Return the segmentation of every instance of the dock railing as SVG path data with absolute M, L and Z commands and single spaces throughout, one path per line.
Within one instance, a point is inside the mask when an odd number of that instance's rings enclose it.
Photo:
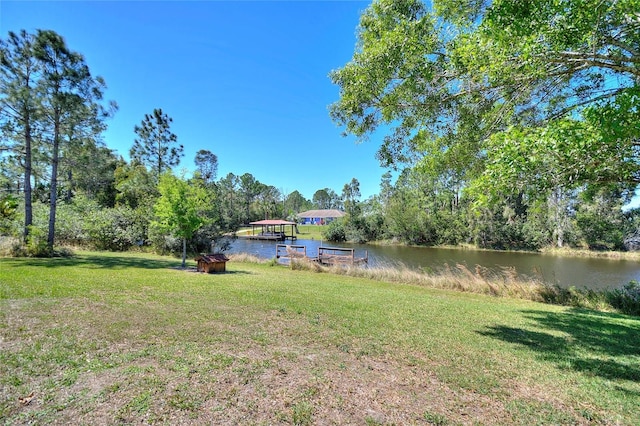
M 306 245 L 276 244 L 276 259 L 287 259 L 290 261 L 293 259 L 306 259 L 317 262 L 324 265 L 354 265 L 368 263 L 368 251 L 365 251 L 365 257 L 356 257 L 355 249 L 351 248 L 327 247 L 318 247 L 318 252 L 317 257 L 307 257 L 307 249 Z
M 306 258 L 306 246 L 304 245 L 276 244 L 276 259 L 285 258 L 293 259 Z
M 325 265 L 344 264 L 353 264 L 368 263 L 368 251 L 365 251 L 365 257 L 359 258 L 355 258 L 355 249 L 351 248 L 323 247 L 318 247 L 318 262 Z

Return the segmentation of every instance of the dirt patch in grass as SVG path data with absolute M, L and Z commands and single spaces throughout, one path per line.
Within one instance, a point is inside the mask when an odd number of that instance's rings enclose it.
M 231 364 L 219 370 L 197 369 L 180 371 L 151 363 L 135 363 L 96 373 L 87 371 L 68 389 L 62 388 L 48 395 L 49 399 L 23 408 L 23 414 L 38 412 L 53 402 L 58 411 L 53 417 L 57 423 L 77 422 L 94 424 L 119 422 L 128 423 L 217 424 L 224 425 L 249 424 L 368 424 L 425 424 L 434 416 L 454 424 L 482 422 L 508 423 L 510 419 L 502 404 L 485 395 L 454 391 L 428 371 L 399 365 L 395 362 L 366 357 L 360 358 L 331 352 L 279 355 L 257 351 L 252 353 L 222 354 L 232 360 Z
M 139 300 L 115 306 L 87 299 L 60 299 L 43 303 L 4 303 L 3 310 L 0 415 L 8 423 L 88 424 L 147 423 L 235 425 L 242 424 L 509 424 L 517 418 L 536 418 L 530 407 L 543 407 L 550 412 L 546 419 L 588 424 L 587 420 L 567 407 L 553 392 L 518 382 L 500 384 L 499 393 L 481 393 L 449 384 L 437 373 L 443 366 L 416 350 L 410 357 L 392 348 L 372 350 L 368 342 L 355 339 L 341 343 L 332 330 L 296 312 L 266 311 L 249 311 L 241 306 L 212 305 L 209 311 L 183 311 L 183 306 L 197 302 L 195 298 L 169 307 L 141 294 Z M 34 392 L 30 404 L 21 404 L 18 399 Z

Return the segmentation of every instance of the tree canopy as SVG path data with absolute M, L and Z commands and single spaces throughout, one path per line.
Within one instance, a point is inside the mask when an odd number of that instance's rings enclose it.
M 207 183 L 214 182 L 217 176 L 218 164 L 218 160 L 217 155 L 208 150 L 201 149 L 197 152 L 194 160 L 197 170 L 200 174 L 200 177 Z
M 34 130 L 36 126 L 39 101 L 36 88 L 42 67 L 40 62 L 36 59 L 34 50 L 35 36 L 23 30 L 19 33 L 10 32 L 6 41 L 0 39 L 0 120 L 3 137 L 0 147 L 0 152 L 9 151 L 13 160 L 18 163 L 23 170 L 23 179 L 25 207 L 25 216 L 23 232 L 23 237 L 26 241 L 30 227 L 33 223 L 32 200 L 32 177 L 33 159 Z
M 110 103 L 108 108 L 103 105 L 102 96 L 105 86 L 104 79 L 92 75 L 82 55 L 70 49 L 62 36 L 50 30 L 38 30 L 34 35 L 23 30 L 18 33 L 10 32 L 7 40 L 0 40 L 0 125 L 1 135 L 0 152 L 6 150 L 24 171 L 22 182 L 24 189 L 25 218 L 23 235 L 26 240 L 33 221 L 32 202 L 32 179 L 34 175 L 34 164 L 36 159 L 49 177 L 49 200 L 50 206 L 48 240 L 48 249 L 52 251 L 54 242 L 58 188 L 58 167 L 61 158 L 74 147 L 87 143 L 95 146 L 98 135 L 104 128 L 104 121 L 116 108 L 115 103 Z
M 135 140 L 130 152 L 131 158 L 140 162 L 148 166 L 158 178 L 165 172 L 174 166 L 178 165 L 183 154 L 184 149 L 183 145 L 179 145 L 177 141 L 177 136 L 171 131 L 170 127 L 173 119 L 161 110 L 163 109 L 155 108 L 151 114 L 145 114 L 141 124 L 134 127 L 134 130 L 138 137 Z
M 297 191 L 287 194 L 247 173 L 217 179 L 218 157 L 208 149 L 197 152 L 193 179 L 172 176 L 170 169 L 179 162 L 183 150 L 170 128 L 173 120 L 158 108 L 134 128 L 137 135 L 129 163 L 102 144 L 100 136 L 115 105 L 103 103 L 104 80 L 91 74 L 82 55 L 69 48 L 62 37 L 51 31 L 10 33 L 0 46 L 0 235 L 22 235 L 24 255 L 52 254 L 52 242 L 120 251 L 139 245 L 183 254 L 208 250 L 246 223 L 263 218 L 294 217 L 297 212 L 314 208 L 344 208 L 349 214 L 326 227 L 325 240 L 361 242 L 383 240 L 429 245 L 470 243 L 484 248 L 533 250 L 552 245 L 624 250 L 640 246 L 640 210 L 621 209 L 640 180 L 639 54 L 640 1 L 479 1 L 439 0 L 428 6 L 417 0 L 375 0 L 362 16 L 353 60 L 330 75 L 340 87 L 340 100 L 331 106 L 331 117 L 361 139 L 387 133 L 377 155 L 383 164 L 401 170 L 383 175 L 380 194 L 361 201 L 360 184 L 356 177 L 343 186 L 341 196 L 329 187 L 317 190 L 310 201 Z
M 205 217 L 200 213 L 206 207 L 206 190 L 196 181 L 187 182 L 184 178 L 176 177 L 170 173 L 165 173 L 161 178 L 158 185 L 159 197 L 154 208 L 155 216 L 154 225 L 160 229 L 182 239 L 183 243 L 182 264 L 183 269 L 186 264 L 186 242 L 205 222 Z
M 401 167 L 404 163 L 418 167 L 425 173 L 478 184 L 483 191 L 489 189 L 487 181 L 515 190 L 522 184 L 574 187 L 581 184 L 600 182 L 634 185 L 640 182 L 639 146 L 640 68 L 640 0 L 605 2 L 598 0 L 561 1 L 551 0 L 518 1 L 514 0 L 473 1 L 433 0 L 431 8 L 419 0 L 375 0 L 362 15 L 359 26 L 357 47 L 351 61 L 331 74 L 332 81 L 340 86 L 340 99 L 331 106 L 331 117 L 348 132 L 364 140 L 379 128 L 390 129 L 377 153 L 382 165 Z M 551 176 L 556 178 L 540 181 L 540 176 Z

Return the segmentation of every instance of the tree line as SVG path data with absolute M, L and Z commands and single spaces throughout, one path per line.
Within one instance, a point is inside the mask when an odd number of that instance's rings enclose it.
M 117 110 L 117 103 L 103 100 L 106 83 L 101 77 L 92 75 L 82 55 L 70 49 L 62 37 L 53 31 L 39 30 L 34 33 L 20 31 L 0 40 L 0 229 L 0 235 L 20 237 L 18 252 L 37 255 L 53 254 L 54 245 L 78 245 L 110 250 L 126 250 L 136 247 L 152 247 L 161 251 L 213 251 L 211 245 L 222 244 L 225 236 L 244 224 L 264 218 L 283 217 L 294 219 L 297 212 L 313 208 L 341 208 L 341 198 L 330 188 L 319 189 L 309 201 L 297 190 L 286 195 L 273 186 L 262 183 L 249 173 L 238 175 L 232 173 L 217 179 L 218 158 L 211 150 L 199 150 L 194 159 L 196 170 L 192 177 L 174 175 L 173 171 L 184 155 L 184 149 L 171 129 L 172 118 L 158 107 L 144 117 L 135 128 L 129 163 L 105 145 L 101 137 L 109 119 Z
M 20 236 L 24 247 L 34 252 L 52 252 L 55 242 L 122 251 L 138 246 L 165 251 L 207 251 L 243 224 L 265 218 L 295 218 L 295 213 L 313 208 L 342 208 L 348 215 L 325 228 L 325 238 L 334 241 L 388 240 L 419 245 L 465 244 L 498 249 L 537 249 L 550 246 L 585 246 L 592 249 L 636 249 L 640 244 L 638 212 L 621 208 L 629 202 L 640 179 L 639 144 L 640 18 L 636 0 L 617 2 L 558 2 L 539 0 L 524 4 L 510 0 L 483 2 L 435 1 L 429 6 L 418 0 L 376 0 L 361 14 L 357 47 L 352 60 L 329 76 L 340 89 L 340 99 L 330 107 L 330 116 L 348 132 L 364 140 L 380 129 L 387 133 L 377 154 L 382 166 L 396 172 L 383 175 L 379 194 L 362 201 L 357 178 L 345 184 L 340 194 L 329 188 L 318 189 L 310 201 L 297 191 L 286 194 L 249 174 L 217 176 L 218 157 L 210 150 L 200 150 L 195 157 L 196 172 L 190 177 L 172 174 L 184 155 L 167 114 L 159 108 L 144 116 L 136 128 L 128 163 L 101 141 L 101 134 L 118 105 L 104 100 L 105 80 L 91 74 L 82 56 L 68 48 L 62 37 L 50 31 L 12 33 L 0 42 L 0 233 Z
M 340 99 L 330 107 L 331 117 L 349 133 L 364 141 L 378 131 L 386 134 L 377 155 L 382 165 L 397 170 L 400 176 L 394 186 L 385 181 L 378 201 L 370 203 L 367 213 L 343 229 L 367 240 L 372 229 L 383 229 L 387 236 L 418 244 L 453 244 L 465 242 L 491 248 L 531 248 L 584 245 L 598 249 L 638 248 L 638 213 L 621 209 L 632 197 L 640 179 L 640 2 L 636 0 L 615 1 L 493 0 L 468 1 L 450 0 L 374 0 L 360 17 L 357 46 L 351 61 L 329 75 L 340 88 Z
M 73 160 L 73 154 L 79 154 L 85 144 L 96 150 L 100 149 L 93 143 L 104 127 L 104 121 L 116 108 L 115 104 L 105 105 L 102 101 L 105 84 L 102 78 L 91 75 L 82 55 L 69 49 L 62 37 L 52 31 L 38 30 L 36 34 L 30 34 L 23 30 L 19 33 L 10 32 L 8 38 L 1 41 L 0 72 L 0 103 L 2 142 L 0 146 L 4 175 L 20 175 L 24 199 L 24 217 L 23 238 L 27 241 L 33 225 L 33 196 L 46 187 L 49 208 L 46 246 L 53 250 L 59 189 L 58 183 L 62 173 L 72 182 L 79 164 Z

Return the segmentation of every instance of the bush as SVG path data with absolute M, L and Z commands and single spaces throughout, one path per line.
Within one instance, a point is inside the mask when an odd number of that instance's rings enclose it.
M 631 315 L 640 316 L 640 284 L 636 281 L 631 281 L 620 289 L 598 291 L 586 289 L 578 289 L 574 287 L 562 288 L 556 285 L 545 285 L 540 288 L 539 295 L 545 303 L 599 310 L 616 310 L 621 313 Z
M 326 227 L 322 232 L 323 237 L 328 241 L 335 242 L 342 242 L 346 241 L 346 234 L 344 224 L 342 220 L 336 220 L 327 225 Z
M 607 218 L 602 218 L 589 212 L 580 212 L 577 216 L 576 222 L 589 248 L 595 250 L 619 250 L 624 249 L 624 235 L 618 224 L 613 223 Z
M 464 223 L 464 219 L 461 215 L 442 211 L 444 212 L 437 212 L 434 216 L 433 221 L 437 239 L 435 244 L 456 245 L 465 240 L 465 233 L 468 228 L 468 224 Z
M 10 235 L 13 227 L 13 223 L 17 217 L 17 213 L 19 205 L 18 199 L 14 196 L 12 194 L 8 194 L 0 199 L 0 235 Z
M 144 236 L 140 226 L 137 221 L 135 212 L 127 207 L 120 206 L 110 209 L 104 209 L 93 212 L 92 216 L 87 222 L 87 231 L 90 243 L 98 249 L 102 250 L 119 251 L 124 251 L 129 249 L 135 245 L 140 245 L 143 241 Z
M 346 240 L 355 243 L 362 244 L 367 242 L 368 240 L 367 234 L 367 230 L 362 228 L 354 227 L 348 227 L 345 233 Z
M 167 235 L 165 231 L 152 224 L 149 228 L 149 241 L 152 247 L 155 252 L 163 255 L 168 254 L 177 255 L 182 253 L 182 239 Z
M 387 238 L 387 230 L 388 228 L 385 222 L 385 217 L 381 214 L 377 213 L 373 213 L 363 217 L 363 227 L 366 231 L 366 241 L 371 241 L 382 240 Z
M 25 245 L 20 244 L 13 247 L 13 255 L 19 257 L 25 256 L 28 257 L 51 257 L 52 253 L 47 244 L 47 231 L 32 225 L 27 228 L 29 228 L 27 240 Z
M 621 289 L 612 290 L 607 292 L 608 300 L 611 306 L 626 314 L 640 316 L 640 283 L 634 280 L 629 282 Z
M 84 246 L 88 244 L 89 236 L 87 233 L 87 226 L 91 219 L 95 217 L 100 212 L 98 206 L 91 203 L 84 199 L 79 199 L 71 203 L 62 203 L 59 205 L 56 217 L 56 243 L 77 246 Z

